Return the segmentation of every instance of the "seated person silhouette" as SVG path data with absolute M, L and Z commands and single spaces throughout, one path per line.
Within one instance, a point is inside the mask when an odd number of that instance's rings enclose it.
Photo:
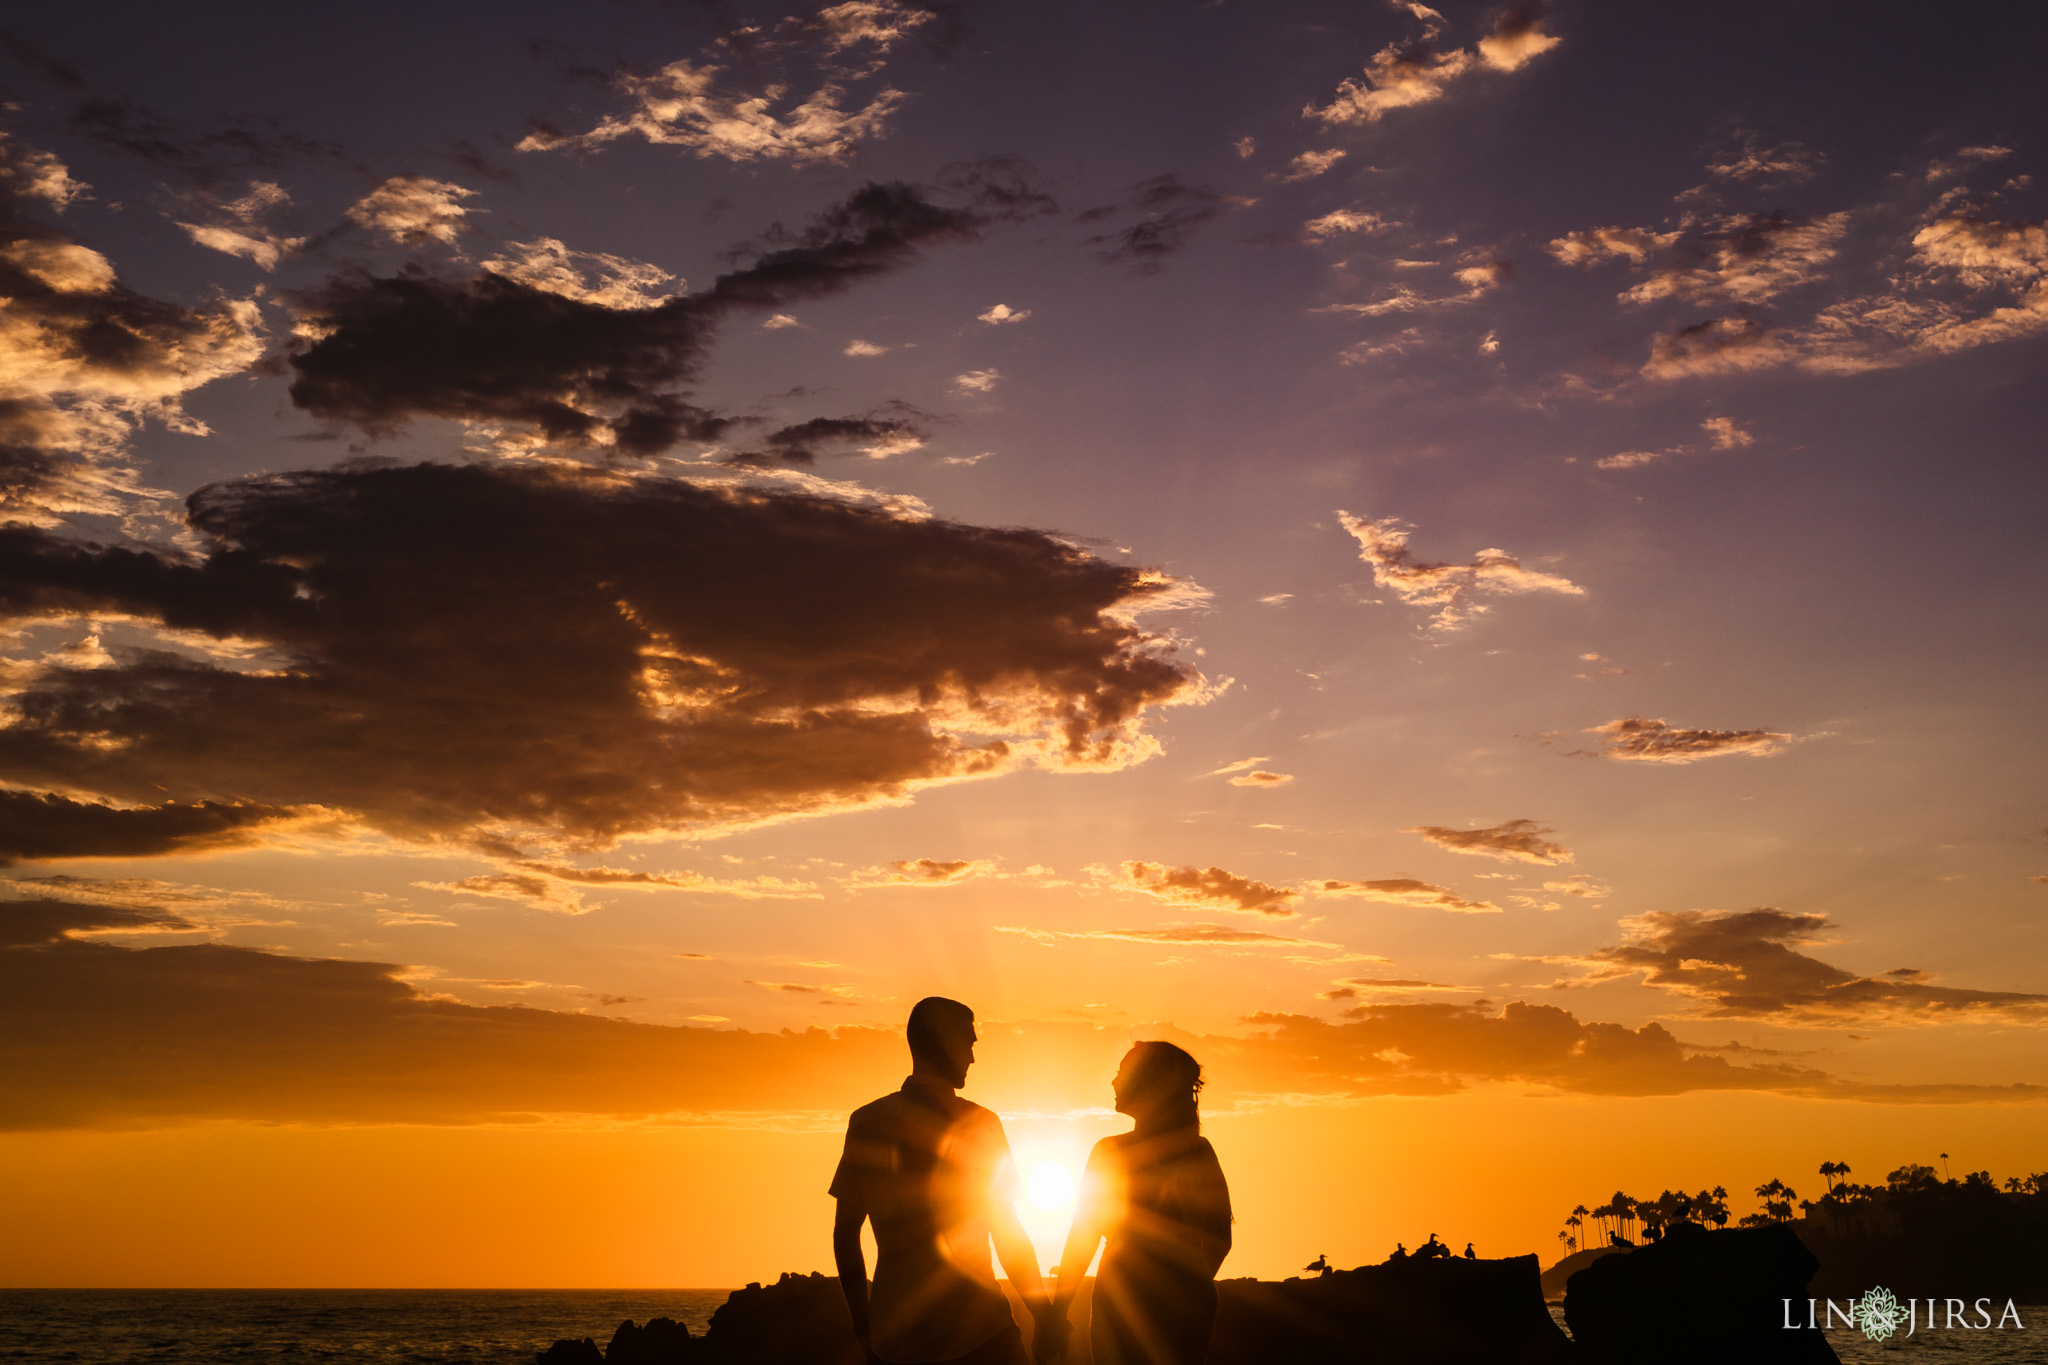
M 1174 1044 L 1138 1042 L 1125 1057 L 1112 1083 L 1116 1110 L 1136 1120 L 1132 1132 L 1103 1139 L 1093 1148 L 1084 1174 L 1074 1220 L 1065 1244 L 1053 1305 L 1041 1323 L 1033 1355 L 1042 1363 L 1063 1349 L 1068 1309 L 1100 1242 L 1107 1240 L 1092 1299 L 1090 1337 L 1095 1365 L 1202 1365 L 1218 1309 L 1214 1277 L 1231 1246 L 1232 1219 L 1227 1184 L 1211 1144 L 1200 1135 L 1197 1096 L 1203 1082 L 1197 1061 Z
M 1006 1136 L 997 1115 L 956 1095 L 974 1058 L 973 1011 L 957 1001 L 932 996 L 916 1003 L 906 1028 L 914 1067 L 899 1090 L 855 1111 L 849 1119 L 842 1158 L 829 1191 L 838 1202 L 833 1237 L 835 1259 L 856 1337 L 871 1365 L 1026 1365 L 1022 1336 L 990 1267 L 991 1240 L 1012 1283 L 1035 1315 L 1044 1312 L 1045 1298 L 1035 1251 L 1014 1213 L 1015 1177 Z M 871 1294 L 860 1236 L 863 1220 L 873 1223 L 878 1259 Z

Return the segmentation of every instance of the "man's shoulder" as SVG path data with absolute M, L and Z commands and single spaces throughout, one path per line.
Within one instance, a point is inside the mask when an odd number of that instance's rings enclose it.
M 899 1112 L 905 1101 L 901 1091 L 893 1091 L 853 1110 L 848 1119 L 848 1129 L 887 1122 Z

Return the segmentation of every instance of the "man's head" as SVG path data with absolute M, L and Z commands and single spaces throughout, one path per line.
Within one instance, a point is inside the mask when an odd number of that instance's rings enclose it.
M 942 1079 L 957 1089 L 964 1084 L 967 1072 L 974 1060 L 975 1029 L 973 1010 L 961 1003 L 944 997 L 926 997 L 913 1006 L 907 1025 L 907 1038 L 912 1055 L 914 1071 Z

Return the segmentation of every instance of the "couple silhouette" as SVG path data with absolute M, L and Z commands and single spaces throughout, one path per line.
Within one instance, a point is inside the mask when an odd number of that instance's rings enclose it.
M 1214 1274 L 1232 1246 L 1228 1188 L 1213 1149 L 1199 1132 L 1200 1065 L 1169 1042 L 1139 1042 L 1128 1051 L 1112 1083 L 1116 1111 L 1134 1119 L 1132 1131 L 1104 1139 L 1091 1151 L 1055 1282 L 1048 1286 L 1037 1270 L 1036 1252 L 1015 1214 L 1016 1176 L 1002 1122 L 993 1112 L 958 1097 L 978 1042 L 972 1010 L 957 1001 L 930 996 L 913 1007 L 906 1030 L 914 1067 L 899 1090 L 853 1112 L 830 1193 L 837 1199 L 833 1252 L 855 1332 L 869 1365 L 1042 1365 L 1066 1351 L 1068 1313 L 1098 1246 L 1107 1240 L 1091 1303 L 1090 1340 L 1095 1365 L 1201 1365 L 1217 1312 Z M 1031 1353 L 992 1272 L 990 1246 L 1035 1321 Z M 860 1235 L 864 1221 L 873 1225 L 878 1259 L 871 1289 Z

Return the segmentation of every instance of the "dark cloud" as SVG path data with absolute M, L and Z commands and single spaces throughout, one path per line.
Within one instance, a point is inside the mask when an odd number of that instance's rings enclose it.
M 1570 850 L 1540 836 L 1555 832 L 1529 819 L 1515 819 L 1498 826 L 1463 830 L 1437 826 L 1411 827 L 1404 832 L 1420 835 L 1430 842 L 1454 852 L 1547 865 L 1570 863 L 1574 857 Z
M 813 466 L 820 455 L 864 454 L 880 457 L 917 448 L 929 437 L 932 418 L 927 414 L 900 402 L 880 411 L 861 416 L 831 418 L 821 417 L 782 427 L 763 438 L 764 449 L 731 456 L 732 463 L 779 463 Z
M 732 422 L 693 404 L 680 392 L 700 371 L 717 323 L 734 310 L 771 310 L 830 296 L 909 263 L 928 245 L 975 240 L 994 225 L 1048 211 L 1052 206 L 1021 161 L 994 159 L 942 172 L 937 191 L 901 183 L 869 183 L 799 233 L 772 231 L 754 251 L 751 263 L 717 278 L 707 292 L 673 297 L 651 307 L 618 307 L 563 295 L 492 270 L 449 280 L 415 268 L 397 276 L 341 278 L 293 297 L 301 321 L 317 338 L 291 357 L 293 403 L 322 418 L 385 433 L 419 416 L 519 425 L 554 440 L 649 454 L 683 440 L 716 441 Z
M 1596 752 L 1603 756 L 1617 760 L 1676 764 L 1684 764 L 1715 756 L 1730 754 L 1768 755 L 1779 751 L 1792 739 L 1788 734 L 1763 730 L 1717 730 L 1673 728 L 1660 719 L 1625 717 L 1585 731 L 1603 737 Z
M 25 861 L 79 858 L 147 857 L 239 846 L 256 842 L 262 827 L 289 820 L 297 813 L 280 807 L 209 802 L 175 803 L 124 809 L 47 794 L 0 790 L 0 868 Z
M 1170 598 L 1175 584 L 1139 568 L 1107 563 L 1043 533 L 973 527 L 811 494 L 598 473 L 572 466 L 417 466 L 294 473 L 204 488 L 189 500 L 191 525 L 208 550 L 197 560 L 69 542 L 26 527 L 0 531 L 0 615 L 20 621 L 117 612 L 177 630 L 258 643 L 285 663 L 247 673 L 166 651 L 130 650 L 95 668 L 48 665 L 13 699 L 18 718 L 0 733 L 0 757 L 14 781 L 120 800 L 329 806 L 406 837 L 450 837 L 503 827 L 601 844 L 626 832 L 742 824 L 899 798 L 918 785 L 996 774 L 1027 763 L 1063 770 L 1113 769 L 1151 754 L 1146 709 L 1199 696 L 1199 678 L 1122 614 Z
M 1639 975 L 1645 983 L 1698 1001 L 1708 1017 L 1769 1019 L 1789 1023 L 1839 1024 L 1874 1019 L 1902 1022 L 1932 1022 L 1972 1015 L 2048 1019 L 2048 995 L 1935 986 L 1927 972 L 1903 967 L 1876 977 L 1862 977 L 1801 952 L 1833 925 L 1823 916 L 1764 907 L 1738 912 L 1685 911 L 1653 912 L 1622 921 L 1628 940 L 1576 959 L 1595 981 Z
M 1118 890 L 1141 893 L 1171 904 L 1202 909 L 1255 914 L 1271 918 L 1291 918 L 1299 891 L 1277 887 L 1215 867 L 1172 867 L 1136 860 L 1122 862 L 1113 874 L 1096 868 L 1096 879 Z
M 152 912 L 57 901 L 0 902 L 0 1014 L 0 1127 L 15 1129 L 219 1119 L 330 1122 L 478 1122 L 546 1112 L 636 1113 L 841 1107 L 871 1099 L 877 1077 L 901 1070 L 901 1037 L 879 1030 L 766 1034 L 657 1026 L 521 1007 L 476 1007 L 426 995 L 400 978 L 397 964 L 296 958 L 216 943 L 130 949 L 66 936 L 81 931 L 173 927 L 180 922 Z
M 1260 1075 L 1263 1087 L 1275 1092 L 1378 1094 L 1455 1092 L 1476 1081 L 1507 1081 L 1543 1084 L 1574 1093 L 1613 1095 L 1673 1094 L 1701 1090 L 1818 1090 L 1832 1084 L 1826 1073 L 1775 1065 L 1736 1066 L 1724 1057 L 1695 1055 L 1664 1026 L 1653 1021 L 1635 1029 L 1613 1023 L 1585 1022 L 1557 1007 L 1510 1002 L 1498 1009 L 1483 1001 L 1470 1005 L 1428 1003 L 1354 1006 L 1346 1022 L 1335 1023 L 1298 1015 L 1255 1015 L 1250 1022 L 1271 1030 L 1261 1039 L 1239 1043 L 1238 1075 Z
M 901 1033 L 859 1027 L 770 1033 L 652 1025 L 538 1008 L 466 1005 L 412 985 L 394 963 L 297 958 L 214 942 L 128 949 L 101 937 L 195 929 L 187 921 L 149 909 L 34 900 L 0 903 L 0 1130 L 157 1125 L 186 1121 L 477 1123 L 555 1114 L 755 1113 L 764 1122 L 807 1111 L 829 1125 L 901 1075 Z M 1555 1006 L 1470 1004 L 1363 1005 L 1336 1022 L 1287 1013 L 1253 1016 L 1253 1036 L 1191 1035 L 1168 1024 L 1147 1024 L 1145 1034 L 1182 1043 L 1205 1063 L 1205 1105 L 1225 1106 L 1277 1095 L 1327 1097 L 1450 1093 L 1481 1082 L 1521 1082 L 1582 1094 L 1647 1095 L 1703 1090 L 1760 1090 L 1892 1101 L 2041 1101 L 2042 1086 L 1866 1086 L 1775 1061 L 1731 1062 L 1725 1048 L 1691 1048 L 1655 1022 L 1636 1028 L 1581 1020 Z M 1028 1106 L 1099 1104 L 1099 1085 L 1130 1036 L 1095 1026 L 1018 1022 L 984 1051 L 979 1083 Z M 1213 925 L 1087 935 L 1159 944 L 1286 945 L 1280 937 Z M 850 1003 L 844 985 L 762 980 L 755 985 L 818 1007 Z M 625 999 L 584 985 L 571 992 L 605 1006 Z M 1430 987 L 1358 978 L 1356 990 Z
M 1167 260 L 1186 246 L 1201 229 L 1232 210 L 1253 204 L 1253 200 L 1182 183 L 1176 176 L 1168 173 L 1140 183 L 1125 203 L 1091 209 L 1079 215 L 1081 221 L 1091 222 L 1135 215 L 1137 220 L 1115 230 L 1086 238 L 1087 243 L 1101 247 L 1097 257 L 1106 263 L 1124 266 L 1136 275 L 1153 275 L 1163 269 Z

